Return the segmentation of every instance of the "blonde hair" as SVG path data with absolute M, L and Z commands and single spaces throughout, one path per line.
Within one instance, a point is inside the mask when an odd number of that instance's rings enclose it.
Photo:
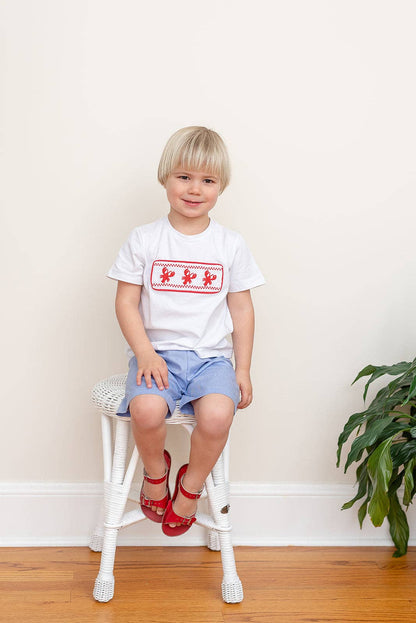
M 208 174 L 219 176 L 221 193 L 230 182 L 230 163 L 226 147 L 221 137 L 214 131 L 202 126 L 190 126 L 178 130 L 169 139 L 163 151 L 158 168 L 158 180 L 164 186 L 169 175 L 178 167 L 199 171 L 205 169 Z

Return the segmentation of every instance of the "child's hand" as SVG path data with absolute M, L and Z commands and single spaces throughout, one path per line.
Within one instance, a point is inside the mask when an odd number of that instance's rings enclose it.
M 236 377 L 237 383 L 240 389 L 240 401 L 237 407 L 239 409 L 243 409 L 250 405 L 252 401 L 252 385 L 250 377 L 250 373 L 247 371 L 242 371 L 236 370 Z
M 136 379 L 137 385 L 141 385 L 143 376 L 148 389 L 152 387 L 152 382 L 151 377 L 153 377 L 159 390 L 167 389 L 169 387 L 168 376 L 168 369 L 165 360 L 154 351 L 152 352 L 148 352 L 138 357 L 138 371 Z

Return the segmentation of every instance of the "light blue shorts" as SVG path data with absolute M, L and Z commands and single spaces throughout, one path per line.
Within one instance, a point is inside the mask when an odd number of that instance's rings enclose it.
M 167 389 L 159 390 L 153 378 L 151 388 L 147 387 L 143 376 L 141 385 L 138 387 L 136 380 L 138 369 L 136 357 L 130 359 L 125 395 L 117 411 L 119 416 L 129 416 L 129 405 L 134 396 L 151 394 L 160 396 L 165 399 L 169 410 L 167 417 L 170 417 L 176 407 L 177 400 L 182 413 L 193 414 L 194 410 L 191 401 L 195 400 L 209 394 L 216 393 L 226 395 L 233 400 L 236 412 L 240 396 L 240 392 L 236 380 L 234 368 L 230 360 L 224 357 L 200 358 L 194 351 L 186 350 L 156 351 L 166 362 L 168 369 L 168 377 L 169 385 Z

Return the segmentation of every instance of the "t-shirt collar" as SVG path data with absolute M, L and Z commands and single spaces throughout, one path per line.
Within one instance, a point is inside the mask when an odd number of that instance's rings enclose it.
M 202 238 L 210 234 L 214 226 L 215 221 L 210 217 L 210 221 L 208 226 L 205 230 L 198 234 L 194 234 L 188 235 L 189 234 L 184 234 L 173 227 L 169 220 L 167 214 L 164 218 L 165 223 L 168 228 L 172 232 L 178 237 L 184 240 L 191 241 L 198 241 Z

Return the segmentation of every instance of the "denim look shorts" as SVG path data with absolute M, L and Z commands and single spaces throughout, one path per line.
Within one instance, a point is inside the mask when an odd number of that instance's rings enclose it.
M 236 381 L 234 368 L 230 360 L 224 357 L 200 358 L 194 351 L 186 350 L 166 350 L 157 352 L 167 363 L 169 385 L 168 389 L 159 390 L 152 376 L 152 387 L 148 389 L 143 376 L 140 387 L 136 381 L 138 367 L 136 357 L 130 359 L 125 395 L 117 411 L 119 416 L 129 416 L 129 403 L 135 396 L 152 394 L 161 396 L 165 399 L 169 410 L 167 417 L 170 417 L 176 407 L 177 400 L 182 413 L 193 414 L 194 410 L 191 402 L 208 394 L 216 393 L 226 395 L 233 400 L 236 412 L 240 396 L 239 388 Z

